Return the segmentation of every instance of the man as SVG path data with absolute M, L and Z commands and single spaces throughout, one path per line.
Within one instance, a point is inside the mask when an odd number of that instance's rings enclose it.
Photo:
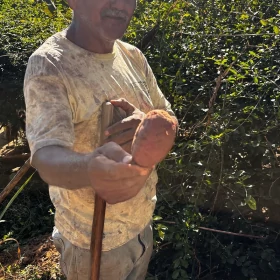
M 151 221 L 156 201 L 156 190 L 157 176 L 155 171 L 132 164 L 130 152 L 131 142 L 137 126 L 145 114 L 153 108 L 163 109 L 174 115 L 169 104 L 158 87 L 151 69 L 142 53 L 136 48 L 119 40 L 126 30 L 136 7 L 136 0 L 68 0 L 69 4 L 74 12 L 72 23 L 67 29 L 52 36 L 30 56 L 25 76 L 24 91 L 26 106 L 26 129 L 31 152 L 31 163 L 49 185 L 50 196 L 56 209 L 53 237 L 56 246 L 61 255 L 61 267 L 68 280 L 76 279 L 83 280 L 89 279 L 90 265 L 90 244 L 95 192 L 107 201 L 100 280 L 141 280 L 145 278 L 152 251 L 153 243 Z M 122 109 L 127 114 L 123 120 L 108 128 L 106 132 L 107 143 L 99 148 L 101 105 L 106 100 L 110 100 L 113 105 Z

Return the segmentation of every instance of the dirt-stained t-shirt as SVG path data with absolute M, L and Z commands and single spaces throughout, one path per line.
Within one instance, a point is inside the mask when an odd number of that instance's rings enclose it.
M 37 150 L 50 145 L 59 145 L 81 153 L 91 152 L 99 145 L 101 106 L 104 101 L 112 99 L 124 98 L 146 113 L 152 109 L 164 109 L 173 115 L 170 105 L 160 90 L 151 69 L 141 51 L 135 47 L 119 40 L 115 42 L 112 54 L 95 54 L 79 47 L 66 38 L 66 31 L 62 31 L 47 39 L 45 43 L 35 51 L 29 59 L 24 82 L 24 93 L 26 105 L 26 132 L 31 151 L 31 159 Z M 113 205 L 107 205 L 104 229 L 103 250 L 107 251 L 122 245 L 137 235 L 151 220 L 156 201 L 156 193 L 157 175 L 155 170 L 150 176 L 141 191 L 133 198 L 127 201 Z M 86 249 L 90 249 L 91 230 L 94 208 L 94 193 L 93 188 L 89 186 L 74 190 L 69 190 L 55 186 L 49 186 L 50 197 L 56 209 L 55 218 L 55 224 L 62 235 L 75 245 Z

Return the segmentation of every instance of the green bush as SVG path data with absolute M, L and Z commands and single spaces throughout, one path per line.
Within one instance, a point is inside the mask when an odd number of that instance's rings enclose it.
M 279 227 L 278 209 L 279 205 L 278 185 L 279 173 L 278 150 L 279 144 L 279 34 L 280 2 L 268 5 L 266 1 L 215 1 L 180 2 L 171 3 L 160 1 L 153 1 L 153 6 L 142 1 L 126 38 L 135 44 L 139 44 L 146 30 L 159 23 L 157 34 L 145 52 L 162 89 L 172 103 L 180 122 L 180 134 L 172 154 L 159 168 L 161 183 L 157 215 L 167 222 L 155 221 L 155 228 L 158 232 L 157 241 L 158 250 L 151 266 L 154 275 L 159 279 L 278 279 L 279 267 L 278 231 Z M 198 226 L 231 232 L 231 234 L 218 233 L 199 229 Z M 232 233 L 262 236 L 266 238 L 260 239 L 237 236 Z
M 180 122 L 180 129 L 176 144 L 170 156 L 159 166 L 160 182 L 158 190 L 159 198 L 154 221 L 155 237 L 155 253 L 150 266 L 150 279 L 278 279 L 280 274 L 278 233 L 279 229 L 279 161 L 278 157 L 279 137 L 279 76 L 280 52 L 279 35 L 280 1 L 250 0 L 226 1 L 222 0 L 176 1 L 140 0 L 135 15 L 124 39 L 142 49 L 153 69 L 160 87 L 171 102 Z M 0 53 L 7 56 L 1 65 L 5 81 L 11 81 L 11 76 L 21 84 L 28 55 L 51 34 L 67 25 L 72 13 L 60 2 L 55 2 L 57 9 L 50 15 L 46 4 L 16 0 L 12 4 L 7 0 L 3 0 L 0 6 L 0 27 L 4 35 L 0 47 Z M 210 230 L 227 231 L 222 233 Z
M 0 1 L 0 28 L 1 32 L 0 51 L 0 123 L 5 125 L 9 122 L 15 123 L 17 120 L 16 110 L 24 108 L 23 91 L 22 93 L 24 75 L 28 59 L 32 52 L 37 48 L 52 34 L 64 28 L 69 22 L 72 12 L 66 8 L 60 0 L 55 1 L 57 9 L 51 13 L 46 3 L 42 1 L 32 0 L 13 0 L 15 1 L 4 0 Z

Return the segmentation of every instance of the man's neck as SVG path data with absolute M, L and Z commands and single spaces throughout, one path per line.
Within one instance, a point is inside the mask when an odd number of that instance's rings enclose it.
M 92 33 L 88 26 L 79 24 L 72 22 L 68 29 L 67 28 L 66 35 L 67 39 L 71 41 L 78 46 L 91 52 L 101 54 L 112 53 L 114 44 L 114 41 L 107 41 L 101 38 L 99 38 Z

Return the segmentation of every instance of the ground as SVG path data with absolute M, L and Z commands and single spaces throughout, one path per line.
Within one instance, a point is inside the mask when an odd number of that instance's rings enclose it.
M 12 243 L 7 249 L 0 251 L 0 261 L 1 265 L 0 274 L 0 279 L 10 280 L 11 279 L 23 280 L 24 279 L 28 280 L 43 279 L 47 280 L 52 279 L 62 279 L 59 268 L 59 254 L 56 250 L 51 239 L 51 234 L 45 234 L 29 240 L 26 240 L 26 244 L 22 246 L 20 244 L 20 249 L 19 253 L 17 243 L 13 240 L 8 241 L 4 243 Z

